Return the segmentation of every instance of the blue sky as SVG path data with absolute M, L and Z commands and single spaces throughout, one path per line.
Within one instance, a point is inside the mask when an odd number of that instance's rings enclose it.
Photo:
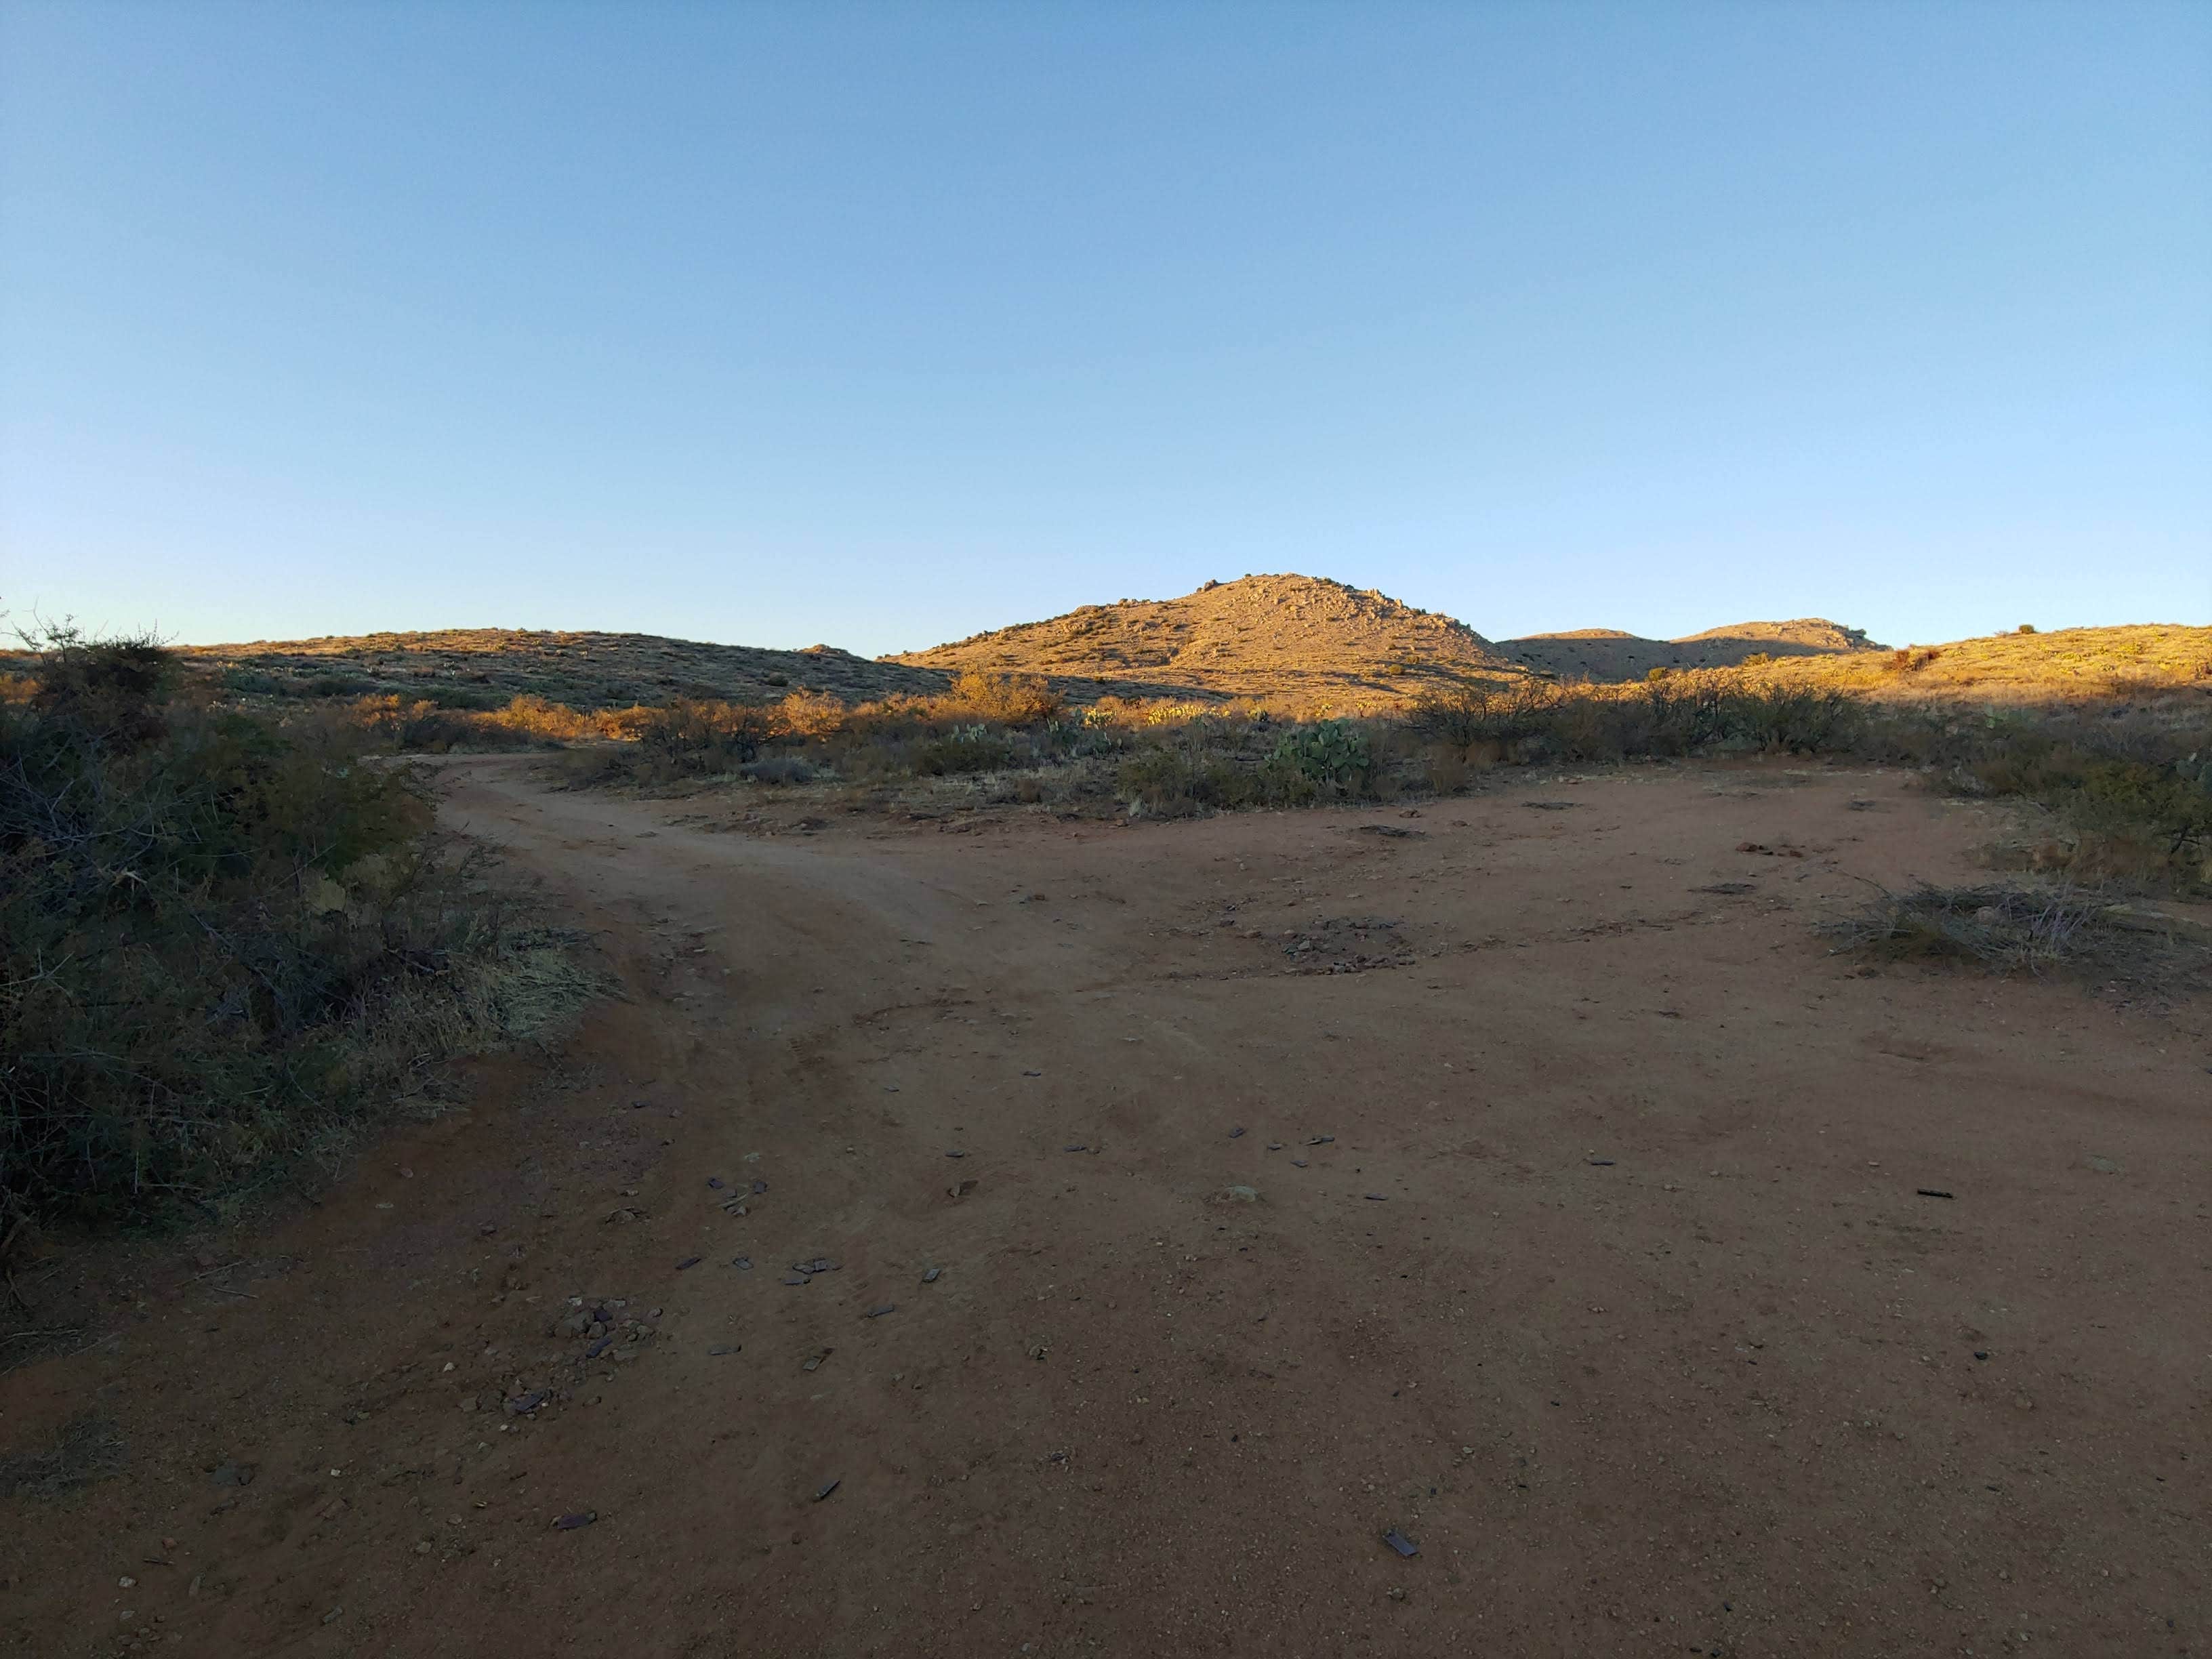
M 461 625 L 623 629 L 747 643 L 898 650 L 1116 597 L 1163 597 L 1251 571 L 1323 574 L 1456 615 L 1491 635 L 1589 625 L 1670 635 L 1745 617 L 1826 614 L 1896 643 L 2063 623 L 2212 620 L 2212 6 L 1996 4 L 932 5 L 0 3 L 0 605 L 198 641 Z

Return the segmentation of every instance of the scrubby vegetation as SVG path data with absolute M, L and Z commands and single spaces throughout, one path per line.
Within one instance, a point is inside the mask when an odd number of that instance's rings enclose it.
M 438 1059 L 532 1027 L 581 986 L 557 939 L 524 927 L 478 866 L 433 831 L 431 806 L 413 769 L 372 757 L 378 711 L 325 709 L 279 720 L 186 692 L 170 654 L 148 641 L 93 641 L 63 629 L 38 638 L 33 673 L 5 681 L 0 717 L 0 1231 L 28 1218 L 135 1222 L 221 1212 L 308 1160 L 331 1156 L 360 1127 L 424 1087 Z
M 1838 950 L 1887 960 L 1971 963 L 1999 971 L 2042 973 L 2057 970 L 2142 983 L 2172 984 L 2212 961 L 2212 938 L 2184 921 L 2135 908 L 2098 889 L 1997 884 L 1947 889 L 1923 884 L 1905 894 L 1880 893 L 1856 909 L 1828 919 L 1822 930 Z
M 678 698 L 665 704 L 585 712 L 529 696 L 496 709 L 461 709 L 378 696 L 343 706 L 362 732 L 397 750 L 540 745 L 567 750 L 562 763 L 577 786 L 684 787 L 723 775 L 777 787 L 813 783 L 881 793 L 911 787 L 957 788 L 971 802 L 1019 800 L 1064 810 L 1158 817 L 1460 792 L 1497 769 L 1779 755 L 1913 765 L 1947 791 L 2022 802 L 2033 819 L 2003 854 L 2023 867 L 2085 880 L 2121 879 L 2196 891 L 2212 881 L 2212 707 L 2197 681 L 2106 687 L 2107 695 L 2046 704 L 1896 701 L 1753 663 L 1734 670 L 1656 671 L 1644 682 L 1614 684 L 1473 678 L 1429 691 L 1394 714 L 1292 719 L 1256 706 L 1104 697 L 1078 708 L 1037 678 L 965 672 L 945 692 L 849 702 L 812 690 L 752 703 Z M 1897 667 L 1910 680 L 1931 656 L 1923 650 Z

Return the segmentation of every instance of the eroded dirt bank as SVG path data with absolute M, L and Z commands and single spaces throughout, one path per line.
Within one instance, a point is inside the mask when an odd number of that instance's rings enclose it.
M 1138 829 L 1031 821 L 958 835 L 863 820 L 772 840 L 684 828 L 674 806 L 548 792 L 520 759 L 449 768 L 455 822 L 505 847 L 600 933 L 625 988 L 550 1059 L 479 1067 L 471 1110 L 379 1146 L 319 1207 L 247 1237 L 102 1253 L 60 1271 L 109 1340 L 0 1376 L 0 1449 L 32 1444 L 90 1403 L 120 1426 L 125 1473 L 67 1498 L 0 1504 L 0 1633 L 23 1652 L 728 1655 L 2188 1652 L 2207 1641 L 2212 1065 L 2204 1017 L 2064 986 L 1853 968 L 1826 955 L 1811 922 L 1863 883 L 1963 876 L 1981 825 L 1889 774 L 1769 767 L 1662 769 L 1398 810 L 1243 816 Z

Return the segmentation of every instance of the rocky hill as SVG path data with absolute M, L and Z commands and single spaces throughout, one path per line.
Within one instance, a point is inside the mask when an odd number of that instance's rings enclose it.
M 1609 682 L 1643 678 L 1656 666 L 1676 670 L 1735 666 L 1754 654 L 1772 657 L 1840 655 L 1888 649 L 1869 640 L 1865 633 L 1819 617 L 1779 622 L 1746 622 L 1672 640 L 1649 639 L 1614 629 L 1591 629 L 1528 635 L 1503 641 L 1498 649 L 1511 659 L 1562 678 Z
M 1283 574 L 1212 583 L 1179 599 L 1087 605 L 1059 617 L 983 633 L 952 643 L 884 659 L 909 667 L 1038 673 L 1134 693 L 1180 692 L 1204 696 L 1263 698 L 1288 706 L 1372 707 L 1400 702 L 1437 683 L 1476 675 L 1506 680 L 1527 672 L 1464 623 L 1326 579 Z

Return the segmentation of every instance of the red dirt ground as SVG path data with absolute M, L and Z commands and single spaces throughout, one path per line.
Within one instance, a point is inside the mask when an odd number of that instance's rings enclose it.
M 558 1050 L 474 1067 L 471 1109 L 375 1146 L 321 1203 L 237 1237 L 65 1252 L 39 1285 L 108 1340 L 0 1376 L 0 1452 L 35 1446 L 88 1406 L 120 1425 L 124 1473 L 63 1498 L 0 1503 L 0 1641 L 23 1653 L 824 1655 L 2184 1653 L 2207 1644 L 2212 1359 L 2212 1045 L 2201 1004 L 2166 1009 L 2092 988 L 1853 964 L 1826 954 L 1812 923 L 1874 882 L 1966 878 L 1985 825 L 1889 773 L 1764 766 L 1648 769 L 1400 809 L 1246 815 L 1135 828 L 1006 819 L 963 833 L 857 818 L 809 836 L 749 837 L 684 826 L 674 805 L 548 791 L 521 758 L 452 764 L 453 819 L 504 847 L 599 934 L 623 985 Z M 614 1302 L 607 1352 L 558 1323 Z M 517 1384 L 556 1391 L 533 1416 L 500 1407 Z

